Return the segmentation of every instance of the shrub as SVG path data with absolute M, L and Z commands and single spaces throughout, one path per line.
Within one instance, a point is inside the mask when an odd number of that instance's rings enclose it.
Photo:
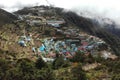
M 73 75 L 73 80 L 87 80 L 86 74 L 85 73 L 82 69 L 82 65 L 80 64 L 79 64 L 75 67 L 73 67 L 71 71 Z
M 41 59 L 43 58 L 39 58 L 36 62 L 35 65 L 37 69 L 42 69 L 43 67 L 47 67 L 47 64 Z
M 55 69 L 56 69 L 64 67 L 68 67 L 69 65 L 69 61 L 65 60 L 64 59 L 61 55 L 60 57 L 56 58 L 53 63 L 52 65 L 54 70 Z
M 72 59 L 69 60 L 72 62 L 79 62 L 83 63 L 85 59 L 84 53 L 80 51 L 78 52 L 74 55 Z

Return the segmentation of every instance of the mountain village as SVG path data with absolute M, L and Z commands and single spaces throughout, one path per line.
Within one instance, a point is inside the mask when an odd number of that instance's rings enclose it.
M 25 21 L 29 26 L 33 26 L 40 27 L 40 29 L 41 33 L 39 34 L 34 33 L 36 32 L 30 33 L 25 30 L 25 26 L 24 25 L 23 35 L 19 35 L 19 37 L 18 44 L 22 47 L 24 48 L 29 47 L 31 48 L 32 53 L 29 54 L 32 54 L 34 56 L 41 56 L 45 62 L 50 61 L 54 61 L 55 57 L 56 59 L 56 54 L 58 54 L 64 57 L 65 60 L 73 57 L 78 51 L 82 52 L 86 55 L 92 54 L 90 55 L 95 56 L 100 56 L 106 59 L 108 59 L 108 58 L 113 60 L 117 58 L 117 56 L 113 55 L 109 46 L 108 44 L 101 39 L 97 37 L 89 35 L 88 34 L 81 31 L 77 28 L 70 26 L 65 25 L 67 24 L 64 19 L 54 14 L 57 14 L 53 12 L 55 12 L 55 11 L 51 9 L 44 9 L 44 7 L 40 7 L 36 8 L 30 8 L 33 12 L 36 11 L 38 12 L 35 14 L 29 13 L 25 15 L 19 15 L 19 19 L 20 17 L 21 21 Z M 43 32 L 46 33 L 44 32 L 51 29 L 53 29 L 52 32 L 49 32 L 44 35 Z M 48 16 L 43 15 L 45 14 Z M 47 36 L 50 35 L 51 33 L 51 36 Z M 47 15 L 48 12 L 49 15 Z
M 5 15 L 1 14 L 3 18 L 0 22 L 5 24 L 1 26 L 0 33 L 0 80 L 118 80 L 120 79 L 119 68 L 120 63 L 119 52 L 119 38 L 111 34 L 102 28 L 98 28 L 100 27 L 98 25 L 93 23 L 93 21 L 87 18 L 82 17 L 78 15 L 73 12 L 69 11 L 68 12 L 63 9 L 55 7 L 50 6 L 46 6 L 42 6 L 26 7 L 11 14 L 1 9 L 0 9 L 4 14 Z

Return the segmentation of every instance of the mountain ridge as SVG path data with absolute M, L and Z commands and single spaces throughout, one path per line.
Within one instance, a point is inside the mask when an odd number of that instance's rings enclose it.
M 1 26 L 7 23 L 11 23 L 16 20 L 17 20 L 17 17 L 11 13 L 8 12 L 2 9 L 0 9 L 0 26 Z

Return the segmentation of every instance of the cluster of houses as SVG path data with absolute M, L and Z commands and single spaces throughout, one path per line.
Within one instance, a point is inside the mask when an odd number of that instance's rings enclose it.
M 29 24 L 31 26 L 35 26 L 39 27 L 44 25 L 47 26 L 57 27 L 57 28 L 61 27 L 62 24 L 66 24 L 65 23 L 64 19 L 60 18 L 58 19 L 50 17 L 47 17 L 35 16 L 28 14 L 30 15 L 26 15 L 22 16 L 24 17 L 24 21 L 25 19 L 28 25 Z M 54 16 L 53 15 L 53 17 L 54 17 Z
M 101 39 L 97 37 L 88 35 L 89 34 L 83 33 L 76 33 L 76 36 L 73 36 L 71 33 L 78 32 L 76 31 L 70 31 L 73 29 L 68 30 L 64 31 L 64 33 L 63 32 L 62 30 L 57 30 L 64 34 L 67 35 L 69 34 L 65 34 L 68 32 L 69 33 L 72 35 L 68 36 L 59 38 L 60 37 L 55 37 L 45 38 L 41 39 L 40 43 L 42 43 L 38 46 L 34 45 L 33 39 L 31 34 L 29 34 L 26 36 L 21 36 L 19 42 L 18 42 L 20 46 L 25 47 L 30 46 L 28 45 L 32 46 L 31 52 L 32 51 L 36 56 L 36 54 L 39 55 L 46 61 L 45 59 L 49 59 L 47 60 L 49 61 L 53 61 L 56 56 L 57 52 L 60 56 L 61 54 L 65 59 L 70 58 L 71 58 L 77 53 L 75 52 L 81 51 L 85 53 L 86 54 L 90 54 L 94 56 L 96 56 L 100 54 L 101 56 L 102 57 L 106 59 L 111 58 L 111 59 L 115 59 L 117 58 L 116 56 L 111 54 L 109 47 L 110 46 L 106 46 L 106 43 Z
M 95 37 L 91 37 L 91 36 L 87 38 L 89 39 L 81 40 L 83 39 L 83 35 L 82 37 L 80 36 L 78 37 L 63 39 L 58 38 L 60 39 L 59 41 L 57 38 L 45 39 L 44 38 L 43 43 L 41 47 L 40 46 L 40 51 L 43 52 L 50 52 L 52 50 L 56 51 L 63 54 L 63 55 L 69 57 L 67 56 L 68 54 L 70 58 L 72 56 L 76 53 L 74 52 L 80 51 L 89 52 L 87 51 L 91 52 L 92 55 L 94 53 L 94 49 L 100 48 L 98 47 L 101 45 L 106 43 L 103 41 L 98 41 Z
M 32 45 L 32 49 L 33 53 L 38 54 L 42 57 L 45 62 L 48 60 L 49 61 L 54 61 L 52 60 L 56 57 L 56 53 L 60 54 L 61 55 L 66 59 L 67 58 L 71 58 L 77 53 L 75 52 L 81 51 L 85 53 L 86 54 L 92 54 L 94 56 L 99 54 L 100 53 L 101 53 L 101 57 L 106 58 L 104 59 L 111 58 L 117 58 L 111 54 L 110 51 L 109 46 L 106 46 L 106 43 L 104 41 L 97 37 L 88 35 L 89 34 L 81 33 L 80 33 L 79 29 L 72 28 L 70 29 L 63 30 L 59 27 L 61 27 L 61 24 L 65 24 L 65 23 L 64 19 L 57 17 L 54 16 L 50 17 L 49 16 L 45 17 L 41 16 L 37 16 L 30 14 L 29 14 L 27 15 L 22 16 L 26 21 L 29 25 L 34 26 L 39 26 L 43 25 L 48 27 L 51 26 L 54 28 L 57 28 L 57 32 L 59 32 L 64 35 L 66 35 L 65 38 L 60 38 L 56 37 L 46 38 L 42 39 L 41 43 L 42 43 L 39 47 L 35 45 L 33 47 L 33 40 L 31 35 L 30 34 L 26 36 L 21 36 L 19 42 L 18 42 L 21 46 L 25 47 L 29 44 L 30 45 Z M 37 10 L 41 13 L 45 12 L 46 11 L 42 8 Z M 34 8 L 32 9 L 36 9 L 38 8 Z M 41 11 L 42 9 L 42 12 L 40 12 Z M 102 48 L 103 47 L 105 48 Z
M 26 35 L 20 36 L 20 37 L 18 41 L 19 45 L 23 47 L 27 47 L 27 45 L 33 45 L 32 39 L 32 35 L 30 34 L 29 33 L 26 37 Z
M 44 16 L 42 16 L 46 14 L 45 13 L 53 14 L 53 13 L 52 9 L 46 9 L 43 7 L 36 7 L 34 8 L 35 7 L 29 9 L 28 7 L 28 10 L 34 11 L 33 13 L 28 13 L 29 14 L 23 15 L 19 15 L 19 17 L 21 20 L 25 20 L 27 23 L 28 24 L 31 26 L 38 26 L 39 27 L 44 25 L 47 26 L 58 27 L 56 28 L 61 27 L 62 24 L 65 24 L 65 22 L 63 18 L 57 16 L 57 17 L 54 15 L 53 15 L 49 16 L 51 15 L 47 16 L 49 15 Z M 37 14 L 35 15 L 36 14 L 32 14 L 35 12 Z

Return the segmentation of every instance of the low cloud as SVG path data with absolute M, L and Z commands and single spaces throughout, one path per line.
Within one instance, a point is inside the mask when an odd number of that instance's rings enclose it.
M 4 8 L 5 6 L 1 4 L 0 3 L 0 8 Z
M 108 18 L 113 20 L 117 23 L 120 24 L 119 20 L 120 22 L 120 17 L 119 13 L 120 15 L 120 10 L 109 8 L 100 8 L 96 6 L 97 7 L 81 7 L 77 6 L 79 7 L 75 7 L 71 9 L 73 11 L 77 13 L 78 15 L 90 18 L 99 18 L 97 19 L 102 18 Z
M 47 0 L 4 0 L 0 2 L 2 3 L 0 4 L 3 4 L 2 6 L 0 5 L 0 7 L 5 9 L 6 10 L 10 12 L 17 11 L 15 10 L 22 9 L 24 7 L 29 7 L 37 5 L 50 5 L 46 2 L 48 1 L 49 3 L 57 7 L 61 7 L 66 9 L 71 10 L 75 12 L 80 15 L 91 18 L 94 18 L 98 16 L 101 17 L 105 18 L 109 18 L 115 21 L 120 24 L 119 19 L 120 21 L 120 10 L 119 6 L 120 8 L 119 2 L 120 4 L 120 0 L 49 0 L 45 1 Z M 3 6 L 4 5 L 6 6 Z

